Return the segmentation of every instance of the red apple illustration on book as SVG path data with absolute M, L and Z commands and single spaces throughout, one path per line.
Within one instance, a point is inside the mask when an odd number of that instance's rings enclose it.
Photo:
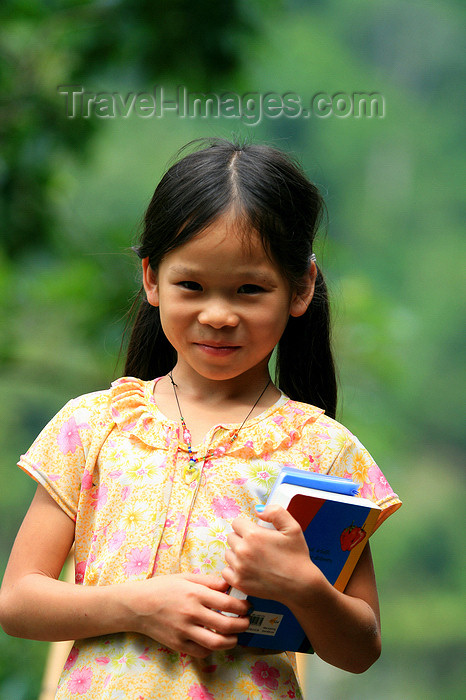
M 341 549 L 344 551 L 350 551 L 361 542 L 363 541 L 366 536 L 366 532 L 363 528 L 356 526 L 352 522 L 352 525 L 344 529 L 340 537 Z

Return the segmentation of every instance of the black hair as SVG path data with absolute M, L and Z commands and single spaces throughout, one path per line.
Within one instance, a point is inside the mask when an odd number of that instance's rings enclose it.
M 307 178 L 299 165 L 280 151 L 265 145 L 232 143 L 222 139 L 205 139 L 195 143 L 200 148 L 181 158 L 168 169 L 156 189 L 146 212 L 139 244 L 135 250 L 141 259 L 148 257 L 151 268 L 155 270 L 168 252 L 193 238 L 221 215 L 232 209 L 249 228 L 259 233 L 266 251 L 279 266 L 292 287 L 297 289 L 308 271 L 314 242 L 325 208 L 321 193 Z M 299 317 L 290 317 L 278 346 L 275 381 L 278 387 L 291 398 L 324 408 L 328 415 L 335 417 L 337 397 L 335 369 L 331 347 L 329 303 L 326 284 L 318 267 L 314 296 L 305 314 Z M 150 305 L 141 290 L 141 301 L 128 346 L 125 374 L 146 380 L 167 374 L 176 364 L 176 352 L 163 333 L 158 308 Z

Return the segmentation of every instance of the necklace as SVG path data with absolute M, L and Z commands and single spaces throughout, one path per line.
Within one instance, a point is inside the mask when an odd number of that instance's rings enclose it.
M 176 389 L 176 385 L 172 376 L 172 372 L 169 372 L 169 377 L 173 387 L 174 394 L 180 415 L 180 419 L 183 430 L 183 436 L 188 448 L 189 458 L 188 466 L 185 471 L 185 476 L 193 476 L 193 478 L 199 469 L 195 466 L 199 460 L 192 452 L 192 441 L 190 432 L 186 425 L 181 409 Z M 252 407 L 238 429 L 235 429 L 232 434 L 228 437 L 227 442 L 230 443 L 226 446 L 225 451 L 237 438 L 239 433 L 257 405 L 267 389 L 271 381 L 270 377 L 267 383 Z M 206 460 L 215 454 L 215 450 L 209 450 L 204 459 Z

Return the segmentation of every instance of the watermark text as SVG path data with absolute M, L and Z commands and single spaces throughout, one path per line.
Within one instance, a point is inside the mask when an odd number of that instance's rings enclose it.
M 64 100 L 65 116 L 70 119 L 89 118 L 107 119 L 137 117 L 145 119 L 160 118 L 171 114 L 184 119 L 231 118 L 253 126 L 259 124 L 264 119 L 275 119 L 282 117 L 293 119 L 326 118 L 384 118 L 386 109 L 384 96 L 377 92 L 338 92 L 330 94 L 323 91 L 317 92 L 307 99 L 293 92 L 278 93 L 274 92 L 248 92 L 241 94 L 226 91 L 221 93 L 188 91 L 186 87 L 180 86 L 172 90 L 156 84 L 152 91 L 126 92 L 92 92 L 79 85 L 60 85 L 57 89 Z

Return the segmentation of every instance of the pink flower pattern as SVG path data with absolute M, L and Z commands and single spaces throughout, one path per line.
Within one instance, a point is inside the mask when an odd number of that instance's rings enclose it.
M 82 695 L 88 692 L 91 685 L 93 673 L 90 667 L 84 667 L 81 669 L 77 669 L 70 674 L 70 679 L 67 683 L 67 687 L 70 693 Z
M 92 488 L 92 476 L 88 470 L 84 468 L 84 470 L 81 482 L 81 488 L 84 490 L 88 490 Z
M 79 651 L 76 646 L 73 646 L 68 656 L 64 666 L 64 669 L 69 670 L 74 666 L 78 657 L 79 653 Z
M 374 485 L 374 491 L 376 499 L 381 499 L 390 494 L 391 489 L 386 479 L 380 470 L 377 465 L 372 465 L 368 471 L 368 476 L 370 480 Z
M 188 696 L 193 700 L 215 700 L 215 698 L 207 689 L 204 685 L 195 683 L 189 687 L 188 692 Z
M 83 561 L 76 564 L 75 569 L 75 583 L 77 584 L 81 584 L 83 583 L 86 567 L 86 563 L 87 562 Z
M 118 469 L 111 472 L 110 471 L 109 478 L 113 479 L 117 479 L 121 477 L 122 473 L 123 473 L 121 469 Z
M 141 551 L 138 547 L 131 549 L 127 556 L 127 562 L 124 568 L 127 576 L 135 575 L 146 572 L 149 566 L 151 554 L 151 549 L 147 544 Z
M 176 528 L 177 533 L 183 530 L 184 531 L 186 523 L 186 517 L 183 513 L 179 512 L 175 514 L 178 516 L 178 521 L 177 530 Z
M 94 501 L 91 506 L 95 508 L 95 510 L 99 510 L 103 506 L 106 504 L 108 496 L 108 485 L 102 484 L 97 490 L 97 491 L 92 497 Z
M 105 666 L 106 665 L 110 662 L 110 658 L 107 656 L 103 656 L 105 657 L 96 657 L 95 661 L 96 661 L 97 664 Z
M 214 498 L 212 504 L 213 510 L 217 518 L 234 518 L 238 516 L 241 511 L 240 507 L 235 500 L 227 496 L 222 497 L 218 497 Z
M 64 455 L 70 452 L 74 454 L 77 448 L 82 446 L 80 435 L 74 416 L 72 416 L 69 420 L 62 425 L 58 434 L 57 441 L 60 450 Z
M 278 686 L 279 670 L 268 665 L 265 661 L 258 660 L 251 669 L 251 675 L 254 682 L 260 687 L 265 686 L 268 690 L 275 690 Z
M 111 551 L 117 551 L 122 545 L 126 538 L 126 532 L 123 530 L 119 530 L 114 532 L 111 537 L 107 548 Z

